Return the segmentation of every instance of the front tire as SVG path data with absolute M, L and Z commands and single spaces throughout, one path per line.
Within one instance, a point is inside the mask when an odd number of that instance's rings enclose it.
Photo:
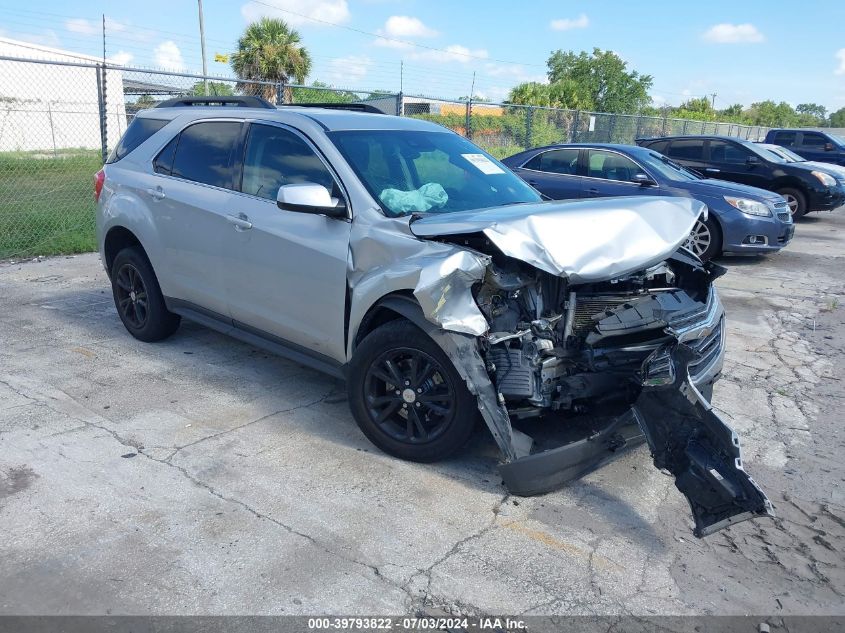
M 721 254 L 722 243 L 720 226 L 711 213 L 706 221 L 698 220 L 694 226 L 684 246 L 705 262 Z
M 806 197 L 802 191 L 792 188 L 784 188 L 777 192 L 786 199 L 789 208 L 794 221 L 805 215 L 808 211 Z
M 420 329 L 403 318 L 387 323 L 369 334 L 357 348 L 351 362 L 347 385 L 350 407 L 357 424 L 370 441 L 386 453 L 407 460 L 419 462 L 432 462 L 444 459 L 463 447 L 471 436 L 478 416 L 477 403 L 449 359 L 440 347 Z
M 125 327 L 133 337 L 145 342 L 153 342 L 162 340 L 173 334 L 179 326 L 181 317 L 168 311 L 156 277 L 151 265 L 144 252 L 139 247 L 129 247 L 120 251 L 116 256 L 112 265 L 111 276 L 113 295 L 118 314 Z

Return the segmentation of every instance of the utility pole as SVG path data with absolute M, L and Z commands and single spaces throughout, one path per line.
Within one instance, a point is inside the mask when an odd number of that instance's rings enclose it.
M 715 108 L 715 99 L 717 96 L 717 92 L 716 94 L 715 92 L 711 94 L 711 106 L 714 110 Z
M 400 94 L 404 93 L 403 92 L 403 81 L 404 65 L 404 61 L 400 59 Z
M 202 63 L 203 83 L 204 86 L 203 91 L 205 96 L 208 96 L 208 89 L 206 47 L 205 41 L 204 22 L 203 9 L 202 0 L 198 0 L 199 26 L 200 30 L 201 48 Z

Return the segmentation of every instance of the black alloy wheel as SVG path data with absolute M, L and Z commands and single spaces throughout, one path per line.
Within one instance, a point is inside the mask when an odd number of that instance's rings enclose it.
M 384 352 L 367 370 L 364 385 L 364 394 L 369 415 L 382 431 L 397 441 L 416 444 L 432 441 L 441 435 L 453 421 L 455 413 L 455 392 L 448 376 L 437 361 L 423 351 L 411 348 L 400 348 Z

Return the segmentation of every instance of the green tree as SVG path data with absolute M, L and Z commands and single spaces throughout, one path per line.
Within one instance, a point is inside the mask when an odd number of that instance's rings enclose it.
M 302 44 L 299 33 L 287 25 L 283 20 L 265 17 L 249 25 L 238 41 L 238 50 L 232 54 L 231 65 L 237 77 L 243 81 L 238 83 L 238 89 L 244 92 L 260 95 L 269 100 L 274 101 L 276 96 L 276 88 L 272 85 L 249 83 L 258 80 L 287 83 L 292 79 L 301 84 L 311 70 L 311 57 Z M 284 92 L 284 101 L 290 104 L 292 97 L 290 89 L 286 84 Z
M 517 85 L 509 93 L 508 102 L 520 105 L 530 105 L 570 109 L 588 110 L 592 109 L 593 103 L 591 99 L 577 82 L 568 79 L 549 84 L 545 84 L 537 82 L 528 82 Z
M 844 107 L 830 114 L 829 121 L 828 121 L 831 127 L 841 128 L 845 128 L 845 107 Z
M 822 124 L 826 119 L 827 111 L 826 107 L 813 103 L 803 103 L 796 106 L 795 110 L 797 114 L 807 118 L 817 125 Z
M 653 82 L 652 76 L 628 70 L 626 62 L 613 52 L 594 48 L 592 54 L 583 51 L 576 55 L 573 51 L 566 52 L 559 50 L 552 53 L 547 62 L 549 83 L 553 85 L 565 81 L 572 81 L 580 100 L 590 100 L 589 108 L 599 112 L 616 113 L 636 113 L 649 105 L 651 100 L 648 94 Z
M 234 91 L 232 85 L 226 82 L 207 81 L 207 94 L 211 96 L 230 96 L 234 95 Z M 206 85 L 204 81 L 200 80 L 193 84 L 188 94 L 191 96 L 206 96 Z

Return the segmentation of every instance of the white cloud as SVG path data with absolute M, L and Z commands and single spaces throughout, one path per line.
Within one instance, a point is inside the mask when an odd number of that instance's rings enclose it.
M 387 39 L 380 37 L 373 41 L 373 44 L 377 46 L 399 50 L 407 50 L 415 47 L 411 43 L 399 40 L 391 39 Z
M 102 23 L 98 21 L 96 22 L 81 18 L 72 18 L 65 21 L 64 26 L 66 30 L 87 36 L 100 36 L 102 33 Z M 124 32 L 127 28 L 127 25 L 116 20 L 106 17 L 105 21 L 106 33 Z
M 836 75 L 841 75 L 845 74 L 845 48 L 841 48 L 836 52 L 835 57 L 838 60 L 839 64 L 835 71 L 834 71 Z
M 428 27 L 419 18 L 408 16 L 401 16 L 397 15 L 388 17 L 384 27 L 383 35 L 396 38 L 434 37 L 438 35 L 438 32 Z
M 253 22 L 263 17 L 273 17 L 282 19 L 289 24 L 295 26 L 320 26 L 322 22 L 314 21 L 319 20 L 336 24 L 348 22 L 350 15 L 347 0 L 267 0 L 262 4 L 248 2 L 241 7 L 241 13 L 247 22 Z
M 713 26 L 702 35 L 704 40 L 716 43 L 757 43 L 765 41 L 765 37 L 754 25 L 749 23 L 739 24 L 721 23 Z
M 97 35 L 100 31 L 93 23 L 88 20 L 80 18 L 66 19 L 65 26 L 66 30 L 88 36 Z
M 331 82 L 345 86 L 349 86 L 365 78 L 370 68 L 374 64 L 373 60 L 366 56 L 351 55 L 349 56 L 332 59 L 329 65 L 327 75 Z
M 184 60 L 181 51 L 174 41 L 169 40 L 163 42 L 154 48 L 154 58 L 156 66 L 160 68 L 172 70 L 183 70 L 185 66 Z
M 467 63 L 481 58 L 483 59 L 489 56 L 487 49 L 471 49 L 461 45 L 454 44 L 446 47 L 442 50 L 424 50 L 414 54 L 412 58 L 418 60 L 442 63 L 454 62 Z
M 130 63 L 134 57 L 132 54 L 122 50 L 121 50 L 116 53 L 108 58 L 108 61 L 113 64 L 120 65 L 126 65 Z
M 572 18 L 555 19 L 550 22 L 550 29 L 558 31 L 565 31 L 575 29 L 581 29 L 589 27 L 589 19 L 587 15 L 582 12 L 577 18 L 571 19 Z

